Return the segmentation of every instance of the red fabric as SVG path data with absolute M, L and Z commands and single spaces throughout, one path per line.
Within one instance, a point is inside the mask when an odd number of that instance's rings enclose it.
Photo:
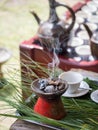
M 86 3 L 92 0 L 85 0 Z
M 60 68 L 64 70 L 65 70 L 65 67 L 69 69 L 68 70 L 71 68 L 79 68 L 89 70 L 96 72 L 98 72 L 98 60 L 90 61 L 84 61 L 78 62 L 76 61 L 72 58 L 71 57 L 67 58 L 64 56 L 59 56 L 60 60 Z M 37 38 L 37 36 L 35 36 L 29 40 L 25 41 L 23 41 L 20 45 L 21 48 L 24 48 L 24 50 L 27 49 L 27 50 L 33 48 L 37 48 L 39 50 L 41 49 L 42 50 L 44 49 L 42 47 L 35 44 L 34 43 L 34 42 Z M 42 54 L 40 54 L 40 50 L 39 52 L 39 56 L 42 57 Z M 33 55 L 34 55 L 35 58 L 35 54 L 36 52 L 35 50 Z M 40 60 L 40 57 L 38 62 L 40 62 L 41 58 Z M 35 60 L 36 62 L 36 59 L 32 59 Z M 38 51 L 37 52 L 38 54 Z M 44 64 L 44 61 L 43 62 Z
M 72 8 L 74 12 L 75 12 L 81 8 L 84 4 L 80 2 L 76 4 L 72 7 Z M 67 20 L 71 15 L 69 11 L 68 12 L 67 10 L 66 14 Z

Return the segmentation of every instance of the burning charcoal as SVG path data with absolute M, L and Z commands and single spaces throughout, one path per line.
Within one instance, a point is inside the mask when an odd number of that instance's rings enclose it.
M 40 84 L 40 90 L 44 90 L 46 85 L 44 84 Z
M 55 90 L 53 85 L 49 85 L 43 90 L 47 93 L 53 93 Z
M 49 80 L 49 82 L 48 83 L 52 85 L 58 85 L 59 84 L 59 80 L 54 78 L 54 79 Z
M 46 79 L 43 79 L 39 80 L 40 85 L 42 83 L 43 83 L 47 84 L 48 82 L 48 80 Z
M 47 79 L 41 79 L 39 82 L 40 86 L 39 84 L 39 89 L 43 91 L 43 92 L 50 93 L 56 92 L 61 90 L 64 89 L 65 85 L 65 82 L 60 79 L 56 78 L 50 79 L 51 78 Z
M 64 89 L 65 85 L 66 84 L 61 84 L 58 86 L 58 90 L 60 90 Z
M 58 86 L 55 86 L 54 88 L 55 92 L 58 91 Z
M 45 88 L 48 84 L 48 83 L 47 79 L 41 79 L 39 82 L 40 86 L 40 90 L 44 90 Z
M 55 84 L 58 86 L 63 83 L 62 82 L 59 78 L 58 80 L 55 81 Z

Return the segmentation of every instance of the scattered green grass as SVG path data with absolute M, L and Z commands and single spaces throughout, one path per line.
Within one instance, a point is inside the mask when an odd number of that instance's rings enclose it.
M 4 104 L 3 107 L 0 107 L 1 110 L 4 109 L 6 110 L 6 113 L 0 113 L 1 116 L 9 117 L 14 118 L 22 119 L 41 122 L 51 125 L 63 128 L 67 128 L 69 130 L 93 130 L 97 128 L 98 124 L 98 109 L 97 111 L 98 106 L 97 104 L 91 101 L 89 94 L 82 98 L 68 98 L 62 97 L 62 100 L 67 113 L 67 115 L 64 119 L 60 120 L 54 120 L 37 114 L 33 111 L 33 107 L 36 101 L 35 96 L 32 94 L 30 98 L 29 96 L 29 101 L 31 101 L 32 105 L 28 104 L 28 101 L 23 100 L 22 93 L 24 90 L 30 97 L 29 93 L 31 90 L 31 94 L 32 92 L 32 90 L 28 87 L 25 86 L 29 85 L 29 87 L 33 79 L 31 79 L 31 75 L 33 77 L 40 78 L 31 70 L 33 67 L 33 70 L 37 68 L 35 67 L 39 68 L 39 72 L 43 72 L 49 75 L 49 71 L 38 63 L 35 63 L 37 62 L 31 60 L 31 64 L 27 66 L 28 65 L 24 66 L 28 68 L 28 73 L 25 74 L 27 75 L 26 78 L 24 73 L 23 82 L 24 80 L 27 84 L 22 85 L 19 78 L 15 78 L 19 76 L 19 71 L 16 71 L 15 76 L 16 74 L 16 77 L 12 77 L 11 74 L 8 74 L 9 78 L 7 80 L 7 88 L 11 87 L 11 89 L 8 89 L 4 92 L 0 94 L 0 100 L 4 102 L 5 106 Z M 96 84 L 92 81 L 87 78 L 85 80 L 90 86 L 90 83 L 93 90 L 94 90 L 98 88 L 98 84 Z M 20 113 L 22 114 L 21 116 L 15 114 L 16 110 Z M 12 94 L 10 90 L 14 90 L 14 92 Z M 29 60 L 31 59 L 28 56 Z M 57 73 L 57 70 L 56 71 Z

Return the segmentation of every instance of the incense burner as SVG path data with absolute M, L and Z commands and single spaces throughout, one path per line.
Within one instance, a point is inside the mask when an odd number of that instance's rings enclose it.
M 39 97 L 34 107 L 34 110 L 35 112 L 47 117 L 54 119 L 57 119 L 58 120 L 64 117 L 65 117 L 66 113 L 66 112 L 63 105 L 61 98 L 61 95 L 66 91 L 67 87 L 67 83 L 64 81 L 60 79 L 58 79 L 54 80 L 54 79 L 50 81 L 50 79 L 49 79 L 38 79 L 34 81 L 31 86 L 34 93 Z M 45 81 L 43 85 L 43 82 L 42 84 L 43 80 Z

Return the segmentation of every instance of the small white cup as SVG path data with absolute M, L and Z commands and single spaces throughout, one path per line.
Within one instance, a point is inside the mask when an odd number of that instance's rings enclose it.
M 83 77 L 80 73 L 72 71 L 66 71 L 68 72 L 64 72 L 59 75 L 59 78 L 63 80 L 67 81 L 68 85 L 68 87 L 67 91 L 70 95 L 71 94 L 75 93 L 78 89 L 82 80 L 83 80 Z
M 87 56 L 91 55 L 90 46 L 88 45 L 82 45 L 77 47 L 76 46 L 75 50 L 78 55 L 83 56 Z

